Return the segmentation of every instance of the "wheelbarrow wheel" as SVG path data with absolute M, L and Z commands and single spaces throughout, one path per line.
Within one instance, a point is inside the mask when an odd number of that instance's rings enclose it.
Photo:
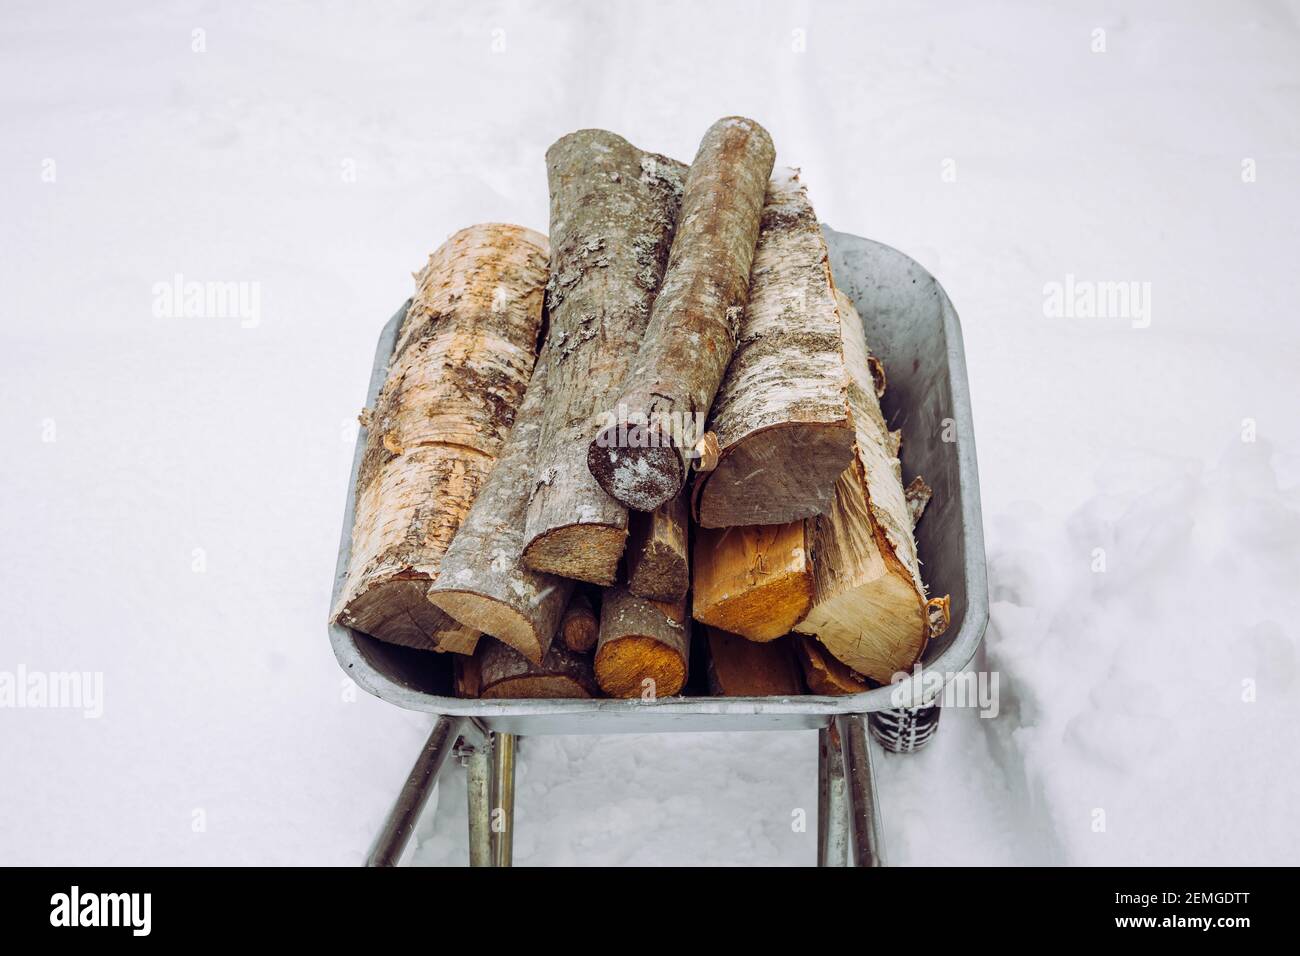
M 931 740 L 937 731 L 941 709 L 939 704 L 914 708 L 902 708 L 871 713 L 869 724 L 871 734 L 886 751 L 894 753 L 911 753 L 921 749 Z

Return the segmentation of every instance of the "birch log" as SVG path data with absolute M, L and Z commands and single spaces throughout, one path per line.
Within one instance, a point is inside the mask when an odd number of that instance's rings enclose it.
M 803 694 L 803 683 L 798 666 L 793 657 L 790 640 L 784 638 L 766 643 L 757 643 L 709 626 L 707 633 L 709 692 L 716 696 L 790 696 Z
M 662 287 L 656 297 L 644 338 L 615 407 L 609 410 L 626 421 L 605 426 L 588 448 L 588 466 L 602 488 L 630 508 L 650 512 L 678 494 L 684 485 L 695 442 L 701 438 L 697 421 L 706 417 L 730 360 L 746 299 L 765 193 L 776 155 L 769 134 L 753 120 L 731 117 L 718 121 L 706 132 L 686 179 L 679 221 Z
M 417 288 L 401 327 L 390 370 L 374 409 L 367 412 L 366 442 L 357 482 L 352 549 L 345 585 L 334 611 L 335 620 L 386 641 L 426 649 L 472 653 L 479 631 L 462 626 L 427 600 L 426 593 L 446 550 L 493 465 L 511 427 L 533 368 L 541 320 L 548 250 L 546 237 L 514 225 L 486 224 L 463 229 L 441 246 L 416 276 Z
M 590 651 L 596 646 L 599 630 L 599 618 L 586 591 L 580 587 L 574 590 L 561 622 L 560 635 L 565 645 L 572 651 L 581 653 Z
M 838 477 L 850 463 L 855 432 L 848 412 L 848 390 L 839 318 L 825 240 L 796 170 L 781 170 L 769 185 L 751 274 L 749 296 L 736 348 L 713 406 L 707 430 L 715 434 L 720 449 L 717 468 L 697 474 L 692 491 L 695 518 L 704 528 L 783 523 L 822 514 L 829 508 Z
M 511 646 L 531 662 L 540 664 L 550 647 L 573 588 L 572 580 L 530 570 L 522 561 L 524 516 L 532 483 L 542 407 L 547 392 L 549 357 L 554 354 L 549 343 L 542 351 L 510 435 L 497 462 L 443 558 L 438 577 L 428 589 L 428 600 L 461 623 L 475 628 Z
M 684 496 L 677 496 L 652 512 L 635 512 L 630 515 L 630 533 L 627 550 L 628 589 L 636 595 L 647 599 L 674 603 L 683 600 L 690 585 L 688 552 L 687 507 Z
M 593 677 L 591 655 L 572 652 L 559 641 L 554 642 L 541 663 L 532 663 L 512 648 L 494 639 L 485 638 L 475 656 L 478 663 L 480 684 L 479 697 L 485 699 L 589 698 L 599 695 L 599 689 Z
M 602 602 L 601 623 L 595 658 L 595 674 L 601 688 L 609 696 L 622 698 L 671 696 L 679 693 L 686 681 L 689 667 L 690 624 L 683 601 L 675 604 L 650 601 L 635 596 L 623 586 L 605 589 Z
M 856 433 L 854 460 L 838 481 L 832 509 L 811 522 L 815 567 L 813 608 L 795 630 L 815 636 L 835 657 L 860 674 L 886 684 L 896 672 L 909 669 L 923 651 L 930 628 L 925 591 L 921 581 L 909 507 L 900 478 L 901 469 L 892 452 L 896 446 L 881 413 L 860 318 L 847 296 L 838 296 L 850 382 L 849 397 Z
M 525 524 L 526 561 L 535 569 L 603 585 L 612 584 L 627 535 L 627 509 L 601 489 L 586 466 L 586 448 L 602 424 L 602 413 L 612 404 L 643 338 L 653 299 L 662 278 L 681 200 L 686 165 L 662 156 L 643 152 L 618 136 L 602 130 L 583 130 L 560 139 L 547 152 L 553 250 L 548 291 L 552 371 L 537 457 L 539 465 Z
M 814 581 L 809 528 L 804 520 L 778 525 L 749 526 L 724 529 L 696 529 L 693 568 L 692 615 L 696 620 L 755 641 L 771 641 L 789 632 L 807 614 L 812 604 Z

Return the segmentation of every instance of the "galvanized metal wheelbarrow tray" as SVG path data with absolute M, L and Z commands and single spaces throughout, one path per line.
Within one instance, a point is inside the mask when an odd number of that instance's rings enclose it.
M 470 700 L 453 697 L 451 656 L 391 645 L 333 623 L 329 634 L 338 662 L 359 687 L 397 706 L 441 716 L 370 855 L 371 865 L 395 864 L 448 754 L 455 750 L 469 767 L 471 863 L 509 865 L 512 827 L 514 735 L 783 730 L 820 730 L 819 864 L 877 865 L 883 862 L 883 837 L 874 790 L 865 715 L 931 705 L 939 694 L 937 682 L 917 680 L 843 697 L 809 696 L 770 698 L 673 697 L 650 702 L 615 700 Z M 932 594 L 952 596 L 947 634 L 931 642 L 922 661 L 926 671 L 950 675 L 963 669 L 974 655 L 988 622 L 988 596 L 974 435 L 961 333 L 955 309 L 937 281 L 915 261 L 886 245 L 824 227 L 835 284 L 853 300 L 864 321 L 870 347 L 886 367 L 888 386 L 882 405 L 887 422 L 905 432 L 901 455 L 905 478 L 922 474 L 935 493 L 916 531 L 924 578 Z M 345 511 L 331 604 L 340 596 L 350 555 L 355 484 L 367 435 L 358 437 Z M 380 333 L 367 399 L 371 406 L 379 393 L 406 308 L 405 304 Z M 494 808 L 505 827 L 490 828 L 487 817 Z

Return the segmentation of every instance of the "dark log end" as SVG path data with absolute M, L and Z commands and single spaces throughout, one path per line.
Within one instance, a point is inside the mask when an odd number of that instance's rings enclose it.
M 666 443 L 650 444 L 645 447 L 620 445 L 618 426 L 611 426 L 600 433 L 588 448 L 588 469 L 606 493 L 630 508 L 641 511 L 651 512 L 677 495 L 684 485 L 686 474 L 685 462 L 680 450 Z
M 684 554 L 663 545 L 651 544 L 645 551 L 635 569 L 628 577 L 628 588 L 634 595 L 650 600 L 675 604 L 685 598 L 689 585 L 689 570 Z

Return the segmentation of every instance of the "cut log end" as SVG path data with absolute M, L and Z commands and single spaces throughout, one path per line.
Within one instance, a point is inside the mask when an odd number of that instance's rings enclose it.
M 812 600 L 812 586 L 806 575 L 795 573 L 780 573 L 731 599 L 713 605 L 703 604 L 697 599 L 693 609 L 693 617 L 698 621 L 739 634 L 752 641 L 770 641 L 781 637 L 806 616 Z
M 524 563 L 534 570 L 603 586 L 611 585 L 615 579 L 620 558 L 623 552 L 627 536 L 626 528 L 581 523 L 559 527 L 539 536 L 529 543 L 523 554 Z
M 676 695 L 686 682 L 689 666 L 691 630 L 684 603 L 669 604 L 641 599 L 622 586 L 604 591 L 601 612 L 601 624 L 595 658 L 595 676 L 602 690 L 611 696 L 626 698 L 651 696 L 656 698 Z
M 652 600 L 667 602 L 680 601 L 685 597 L 689 587 L 689 575 L 682 554 L 663 545 L 651 544 L 643 552 L 635 574 L 629 578 L 629 587 L 639 596 Z
M 473 654 L 480 634 L 478 630 L 463 626 L 427 600 L 428 579 L 421 577 L 398 578 L 374 585 L 354 598 L 337 617 L 338 622 L 369 635 L 381 635 L 386 642 L 419 649 L 466 654 Z
M 693 489 L 693 507 L 696 520 L 701 527 L 714 528 L 784 523 L 823 514 L 831 505 L 837 480 L 851 456 L 855 438 L 849 420 L 833 424 L 793 422 L 765 429 L 731 448 L 720 460 L 714 471 L 700 474 Z
M 803 521 L 782 525 L 698 530 L 694 552 L 694 582 L 692 616 L 699 621 L 755 641 L 775 640 L 793 629 L 807 614 L 813 602 L 814 581 Z
M 868 684 L 862 677 L 832 655 L 814 638 L 801 635 L 793 635 L 796 656 L 803 669 L 805 681 L 811 693 L 826 696 L 842 696 L 860 693 L 870 689 Z
M 597 652 L 595 665 L 601 688 L 611 697 L 634 698 L 650 693 L 655 697 L 671 696 L 679 693 L 685 683 L 687 675 L 686 665 L 679 653 L 652 637 L 632 635 L 608 641 Z
M 539 664 L 543 653 L 541 642 L 530 620 L 508 605 L 484 594 L 458 590 L 430 592 L 427 599 L 456 620 L 475 622 L 481 631 L 491 634 L 514 647 L 527 659 Z
M 628 507 L 640 511 L 653 511 L 677 495 L 685 484 L 686 470 L 682 454 L 678 449 L 665 443 L 643 447 L 618 446 L 618 426 L 612 426 L 599 434 L 588 448 L 588 469 L 605 492 Z
M 647 513 L 635 512 L 630 515 L 627 554 L 627 588 L 635 595 L 651 600 L 672 603 L 680 602 L 686 595 L 690 585 L 688 550 L 688 519 L 685 498 L 678 496 L 653 512 Z

